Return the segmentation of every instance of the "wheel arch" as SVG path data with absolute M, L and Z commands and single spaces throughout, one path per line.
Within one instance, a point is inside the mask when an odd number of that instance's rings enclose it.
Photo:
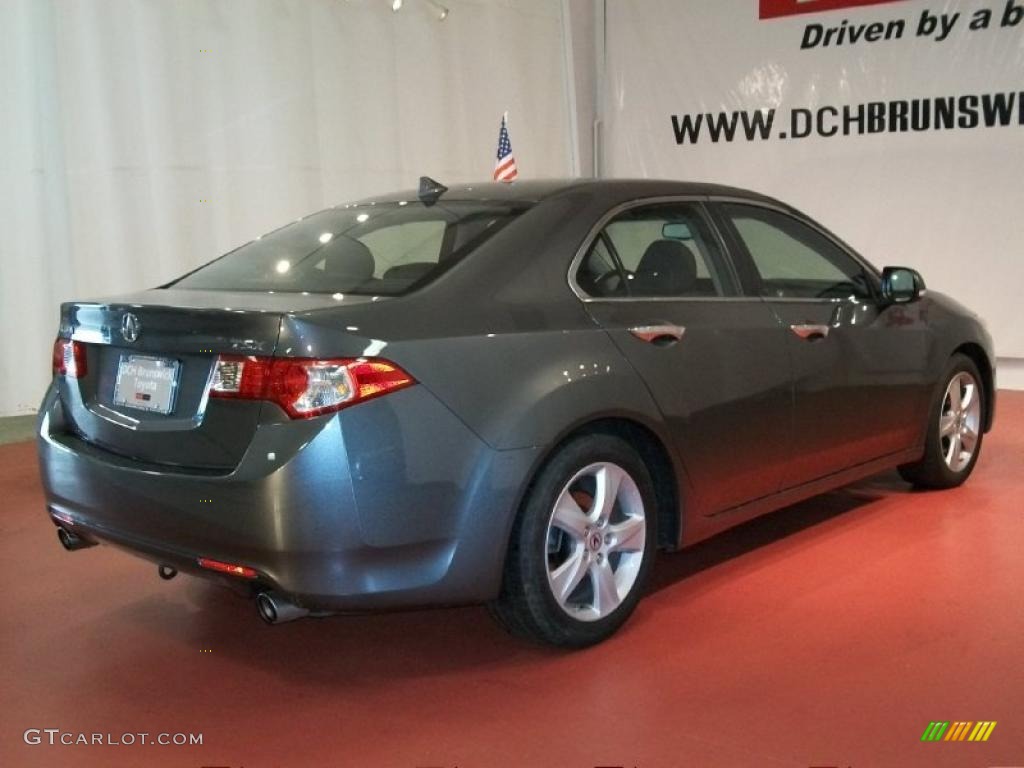
M 984 431 L 988 432 L 992 427 L 994 411 L 995 386 L 993 366 L 987 354 L 981 345 L 973 342 L 966 342 L 957 347 L 952 354 L 962 354 L 971 359 L 978 369 L 983 381 L 985 413 L 983 414 L 984 424 Z
M 651 475 L 656 495 L 658 548 L 669 551 L 677 549 L 682 538 L 685 490 L 684 472 L 676 454 L 670 448 L 666 438 L 644 419 L 632 414 L 609 413 L 597 415 L 569 426 L 553 440 L 531 469 L 530 478 L 521 494 L 516 510 L 517 518 L 541 471 L 566 443 L 581 436 L 592 434 L 610 435 L 623 439 L 637 451 Z

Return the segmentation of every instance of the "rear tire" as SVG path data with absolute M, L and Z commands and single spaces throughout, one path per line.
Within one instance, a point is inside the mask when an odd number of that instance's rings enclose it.
M 947 489 L 961 485 L 971 474 L 980 454 L 984 433 L 984 421 L 987 406 L 982 378 L 974 362 L 963 354 L 956 354 L 951 359 L 935 401 L 929 411 L 924 457 L 920 461 L 900 466 L 898 471 L 905 480 L 920 488 L 931 489 Z
M 642 594 L 654 556 L 656 541 L 656 498 L 649 471 L 636 451 L 625 440 L 609 435 L 581 435 L 562 446 L 539 473 L 527 495 L 512 531 L 500 596 L 490 605 L 491 614 L 514 635 L 561 647 L 580 648 L 600 642 L 618 630 L 634 610 Z

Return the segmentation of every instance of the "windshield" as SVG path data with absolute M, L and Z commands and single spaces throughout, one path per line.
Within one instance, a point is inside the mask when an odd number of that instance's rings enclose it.
M 268 291 L 399 295 L 429 282 L 473 250 L 525 209 L 505 203 L 456 201 L 429 205 L 418 202 L 379 203 L 343 206 L 313 214 L 248 243 L 172 283 L 175 288 L 235 291 Z

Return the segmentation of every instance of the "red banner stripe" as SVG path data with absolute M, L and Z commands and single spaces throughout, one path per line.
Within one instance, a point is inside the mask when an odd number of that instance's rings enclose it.
M 794 15 L 830 11 L 885 3 L 900 2 L 904 0 L 760 0 L 759 18 L 766 19 Z

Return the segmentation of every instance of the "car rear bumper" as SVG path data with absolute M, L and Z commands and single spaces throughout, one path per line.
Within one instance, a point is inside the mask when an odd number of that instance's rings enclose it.
M 223 578 L 198 567 L 199 557 L 255 568 L 255 588 L 279 590 L 310 610 L 348 610 L 486 601 L 498 593 L 507 539 L 520 493 L 536 458 L 537 448 L 498 452 L 490 448 L 423 387 L 415 387 L 322 418 L 303 422 L 261 424 L 240 464 L 228 474 L 143 465 L 90 444 L 65 428 L 60 401 L 51 389 L 40 410 L 38 448 L 48 510 L 54 522 L 92 541 L 115 544 L 143 557 L 184 571 Z

